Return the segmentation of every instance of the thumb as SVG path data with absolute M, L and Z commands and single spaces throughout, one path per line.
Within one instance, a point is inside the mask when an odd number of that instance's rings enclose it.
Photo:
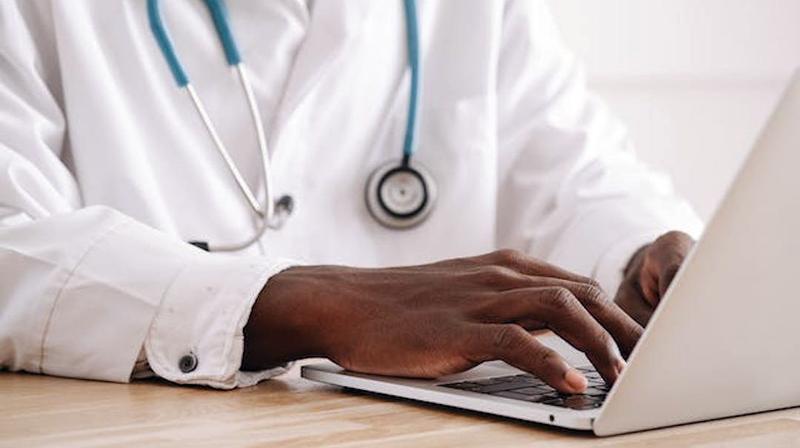
M 660 272 L 658 281 L 659 295 L 659 300 L 664 297 L 669 287 L 672 283 L 678 272 L 680 268 L 680 263 L 670 263 L 667 265 L 662 267 Z

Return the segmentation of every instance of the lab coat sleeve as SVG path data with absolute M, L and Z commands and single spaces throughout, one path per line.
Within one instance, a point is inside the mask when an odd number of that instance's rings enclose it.
M 270 277 L 292 264 L 282 260 L 209 254 L 105 206 L 84 206 L 78 184 L 68 168 L 70 155 L 80 151 L 66 144 L 66 121 L 61 107 L 56 45 L 49 32 L 47 2 L 8 1 L 0 4 L 0 285 L 0 368 L 71 377 L 127 382 L 143 347 L 152 371 L 170 381 L 226 388 L 248 385 L 282 371 L 239 372 L 243 348 L 243 329 L 254 301 Z M 187 355 L 195 361 L 180 363 Z
M 581 66 L 564 45 L 544 0 L 507 0 L 503 17 L 503 35 L 498 60 L 497 80 L 499 167 L 497 239 L 503 247 L 522 248 L 531 254 L 581 274 L 596 278 L 611 295 L 615 293 L 622 278 L 622 271 L 636 250 L 669 230 L 681 230 L 698 237 L 703 225 L 687 203 L 676 195 L 668 179 L 652 171 L 637 159 L 625 129 L 606 107 L 588 92 Z

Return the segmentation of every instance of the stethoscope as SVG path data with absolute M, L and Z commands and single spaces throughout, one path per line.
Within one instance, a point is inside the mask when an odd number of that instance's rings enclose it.
M 287 195 L 275 200 L 271 183 L 269 155 L 264 127 L 248 75 L 229 23 L 225 0 L 204 0 L 209 11 L 229 65 L 234 68 L 246 98 L 252 122 L 256 132 L 263 173 L 265 196 L 265 205 L 261 206 L 232 159 L 209 116 L 203 103 L 190 82 L 162 20 L 158 0 L 147 0 L 148 16 L 151 29 L 159 47 L 179 88 L 186 91 L 204 126 L 247 203 L 259 221 L 259 227 L 251 237 L 238 243 L 224 244 L 192 243 L 207 250 L 221 252 L 245 249 L 258 242 L 267 229 L 280 229 L 293 210 L 293 199 Z M 367 208 L 376 221 L 387 227 L 395 229 L 406 229 L 418 225 L 429 216 L 436 199 L 436 185 L 430 173 L 416 161 L 412 160 L 417 144 L 416 139 L 420 101 L 420 70 L 419 43 L 416 0 L 404 0 L 408 58 L 411 77 L 408 108 L 402 158 L 390 161 L 380 166 L 369 176 L 365 191 Z

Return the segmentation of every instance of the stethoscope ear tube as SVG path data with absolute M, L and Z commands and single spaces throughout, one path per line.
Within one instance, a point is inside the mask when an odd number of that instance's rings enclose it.
M 216 29 L 224 50 L 228 64 L 232 66 L 237 65 L 242 61 L 238 48 L 231 29 L 229 23 L 227 8 L 222 0 L 205 0 L 212 17 Z
M 160 0 L 148 0 L 147 4 L 148 18 L 152 32 L 178 86 L 183 87 L 190 83 L 189 78 L 176 53 L 174 45 L 164 24 L 160 11 Z M 234 66 L 241 63 L 242 59 L 232 31 L 229 24 L 227 8 L 222 0 L 205 0 L 229 65 Z
M 176 53 L 171 39 L 164 25 L 160 11 L 160 7 L 159 0 L 148 0 L 147 5 L 148 17 L 151 30 L 159 47 L 178 86 L 182 88 L 189 84 L 189 78 Z

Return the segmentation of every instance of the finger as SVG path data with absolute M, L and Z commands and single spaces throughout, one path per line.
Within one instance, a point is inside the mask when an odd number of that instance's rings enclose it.
M 480 363 L 493 360 L 501 360 L 517 368 L 535 375 L 557 390 L 567 393 L 581 393 L 586 389 L 588 382 L 582 374 L 570 366 L 558 353 L 542 344 L 519 325 L 507 324 L 505 325 L 475 325 L 470 328 L 470 337 L 464 339 L 470 341 L 466 349 L 471 362 Z
M 657 239 L 651 247 L 648 256 L 653 260 L 654 268 L 654 275 L 657 275 L 657 284 L 655 289 L 658 293 L 659 297 L 663 297 L 683 262 L 691 250 L 694 244 L 694 240 L 687 234 L 682 232 L 675 231 L 666 233 Z
M 551 277 L 578 282 L 591 282 L 592 280 L 588 278 L 526 255 L 522 252 L 511 250 L 500 250 L 489 254 L 485 256 L 484 261 L 506 267 L 523 274 L 533 276 L 542 276 Z
M 659 302 L 658 281 L 656 274 L 654 274 L 649 266 L 645 265 L 642 269 L 639 275 L 639 285 L 643 296 L 652 306 L 656 306 Z
M 632 351 L 641 336 L 643 329 L 638 322 L 625 312 L 609 298 L 596 282 L 592 281 L 585 283 L 559 279 L 538 277 L 529 279 L 527 283 L 536 288 L 546 287 L 551 288 L 562 288 L 567 290 L 575 296 L 594 319 L 608 331 L 619 346 L 620 350 L 627 355 Z
M 569 289 L 561 287 L 550 287 L 520 291 L 520 294 L 526 294 L 532 306 L 530 313 L 579 351 L 583 352 L 605 380 L 611 383 L 615 382 L 624 367 L 624 361 L 617 344 L 608 330 L 601 325 L 580 300 Z
M 626 313 L 613 301 L 607 295 L 596 283 L 590 284 L 562 281 L 554 286 L 568 289 L 574 295 L 593 318 L 608 331 L 621 350 L 626 356 L 631 353 L 641 337 L 644 329 L 631 316 Z
M 578 350 L 582 351 L 597 369 L 600 374 L 610 383 L 614 382 L 622 369 L 624 362 L 617 346 L 611 336 L 584 307 L 580 301 L 565 287 L 521 289 L 502 294 L 501 300 L 496 300 L 491 303 L 496 309 L 487 309 L 483 317 L 491 319 L 488 323 L 514 323 L 528 329 L 525 323 L 539 322 L 556 333 Z
M 665 233 L 653 243 L 653 251 L 655 256 L 664 262 L 677 261 L 678 263 L 686 257 L 695 243 L 694 239 L 686 233 L 676 231 Z
M 678 272 L 681 266 L 681 263 L 672 263 L 663 267 L 662 268 L 659 276 L 658 283 L 659 295 L 659 299 L 663 298 Z
M 630 316 L 642 327 L 646 326 L 650 318 L 654 311 L 654 307 L 643 297 L 638 287 L 630 282 L 623 282 L 620 286 L 615 299 L 615 303 L 627 314 Z

